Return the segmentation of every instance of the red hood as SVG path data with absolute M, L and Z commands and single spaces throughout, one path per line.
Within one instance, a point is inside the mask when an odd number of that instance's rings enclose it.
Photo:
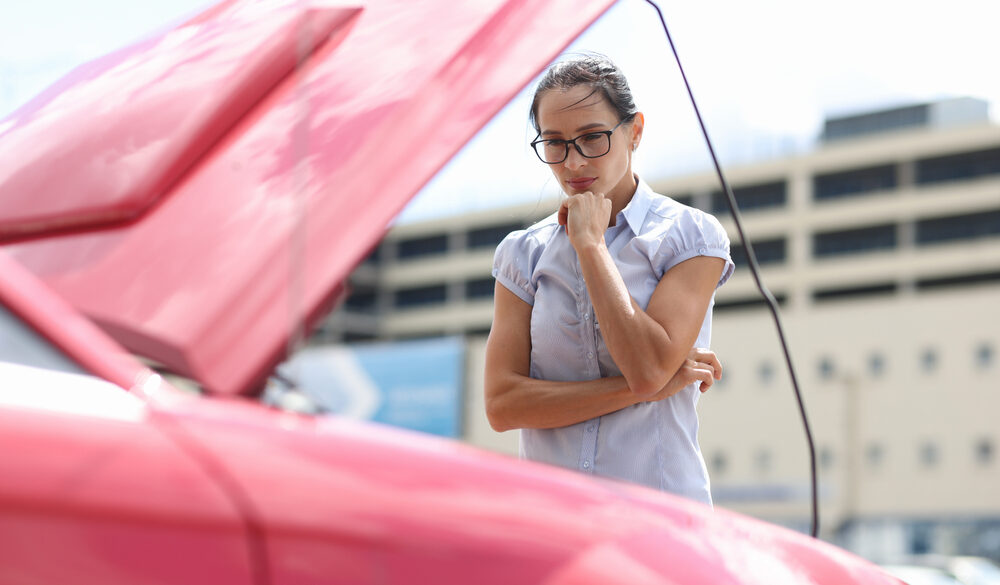
M 310 417 L 265 411 L 260 406 L 220 400 L 207 401 L 166 392 L 154 396 L 158 406 L 153 416 L 179 426 L 209 453 L 243 489 L 256 523 L 269 544 L 275 582 L 324 582 L 359 564 L 361 554 L 384 555 L 373 560 L 385 582 L 443 583 L 442 566 L 474 583 L 544 583 L 548 585 L 635 583 L 674 585 L 697 583 L 730 584 L 900 585 L 869 562 L 813 538 L 752 519 L 631 484 L 589 477 L 575 472 L 490 454 L 453 442 L 406 431 L 334 417 Z M 338 553 L 344 543 L 369 543 L 370 548 L 352 548 L 348 559 Z
M 350 271 L 381 237 L 387 224 L 448 159 L 538 72 L 613 2 L 609 0 L 484 0 L 473 2 L 372 0 L 360 8 L 290 1 L 283 6 L 249 0 L 224 2 L 174 30 L 82 67 L 0 125 L 0 239 L 9 253 L 130 350 L 195 379 L 211 392 L 248 393 L 287 355 L 288 344 L 330 307 Z

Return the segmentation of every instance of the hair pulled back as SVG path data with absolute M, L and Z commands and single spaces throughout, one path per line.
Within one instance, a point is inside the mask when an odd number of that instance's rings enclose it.
M 615 111 L 620 121 L 629 121 L 638 112 L 630 89 L 623 73 L 610 59 L 601 54 L 591 53 L 556 63 L 549 68 L 537 86 L 531 106 L 529 119 L 536 131 L 540 132 L 537 116 L 540 98 L 546 91 L 557 90 L 565 91 L 580 85 L 588 86 L 602 94 Z

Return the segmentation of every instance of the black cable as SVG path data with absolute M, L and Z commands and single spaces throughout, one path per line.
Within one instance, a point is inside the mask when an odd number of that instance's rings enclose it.
M 657 12 L 684 83 L 707 146 L 733 218 L 753 277 L 757 287 L 767 303 L 773 317 L 804 427 L 809 449 L 810 462 L 812 516 L 811 536 L 817 537 L 819 525 L 818 502 L 818 486 L 815 448 L 810 427 L 781 322 L 776 300 L 768 289 L 764 286 L 759 273 L 759 267 L 751 243 L 745 236 L 737 203 L 733 193 L 725 178 L 698 107 L 663 15 L 658 5 L 652 0 L 646 0 Z

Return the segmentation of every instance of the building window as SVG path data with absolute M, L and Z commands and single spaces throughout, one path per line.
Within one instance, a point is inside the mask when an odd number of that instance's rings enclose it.
M 495 281 L 493 278 L 485 278 L 481 279 L 471 280 L 465 283 L 465 295 L 467 299 L 481 299 L 492 298 L 494 293 Z
M 378 338 L 374 333 L 351 331 L 346 331 L 343 335 L 342 342 L 348 344 L 374 341 Z
M 724 311 L 750 309 L 767 309 L 767 303 L 762 297 L 758 297 L 732 299 L 717 302 L 713 308 L 716 313 Z M 787 294 L 783 293 L 774 293 L 774 298 L 779 307 L 784 306 L 787 300 Z
M 762 265 L 783 262 L 786 260 L 786 238 L 775 239 L 752 242 L 752 247 L 754 251 L 758 264 Z M 732 244 L 730 255 L 736 266 L 745 266 L 748 264 L 743 244 Z
M 469 249 L 488 248 L 494 248 L 510 233 L 522 229 L 522 224 L 511 223 L 503 225 L 486 227 L 470 230 L 467 235 L 467 245 Z
M 996 148 L 945 156 L 922 159 L 916 162 L 916 180 L 918 184 L 929 184 L 948 181 L 970 179 L 1000 173 L 1000 148 Z
M 824 380 L 828 380 L 832 378 L 835 372 L 835 366 L 833 360 L 828 355 L 820 358 L 818 365 L 818 373 L 820 378 Z
M 465 335 L 472 336 L 486 336 L 490 334 L 491 330 L 491 324 L 486 326 L 472 327 L 465 330 Z
M 444 303 L 447 296 L 447 286 L 443 284 L 397 290 L 393 296 L 393 306 L 397 308 L 408 308 L 424 306 Z
M 730 366 L 726 365 L 724 369 L 723 377 L 719 380 L 717 380 L 713 383 L 712 390 L 713 391 L 725 390 L 732 380 L 733 372 L 732 368 Z
M 974 449 L 976 462 L 981 465 L 988 465 L 993 462 L 994 454 L 994 449 L 993 442 L 987 438 L 983 438 L 976 442 Z
M 875 112 L 827 119 L 824 124 L 823 139 L 828 141 L 911 127 L 925 126 L 930 117 L 929 106 L 925 104 L 913 106 L 908 106 Z
M 671 196 L 672 199 L 677 202 L 687 206 L 693 206 L 693 195 L 689 194 L 681 195 Z
M 448 246 L 448 236 L 444 234 L 403 240 L 398 241 L 398 248 L 397 257 L 400 259 L 408 259 L 440 254 L 447 252 Z
M 772 464 L 772 455 L 769 449 L 761 448 L 757 450 L 754 456 L 754 466 L 757 471 L 762 474 L 767 473 L 770 471 Z
M 874 377 L 881 377 L 885 369 L 885 357 L 880 353 L 875 352 L 868 356 L 868 367 L 870 374 Z
M 933 525 L 927 522 L 917 522 L 910 525 L 909 544 L 909 554 L 922 555 L 930 553 L 934 548 L 934 529 Z
M 345 302 L 346 309 L 356 312 L 369 313 L 374 311 L 376 303 L 376 292 L 369 290 L 360 290 L 352 293 Z
M 937 465 L 940 457 L 938 446 L 930 442 L 926 442 L 920 446 L 919 455 L 921 465 L 925 467 L 933 467 Z
M 991 211 L 921 220 L 916 223 L 916 241 L 919 246 L 951 241 L 970 240 L 991 237 L 1000 236 L 1000 209 Z
M 927 348 L 921 353 L 921 367 L 924 372 L 931 372 L 936 370 L 938 362 L 938 355 L 935 349 Z
M 865 228 L 818 233 L 813 236 L 813 255 L 818 258 L 890 249 L 897 247 L 897 227 L 893 224 L 885 224 Z
M 828 446 L 823 446 L 818 453 L 818 464 L 821 469 L 830 469 L 834 463 L 834 454 L 832 449 Z
M 771 383 L 774 377 L 774 368 L 770 362 L 764 361 L 758 366 L 758 374 L 761 385 L 767 386 Z
M 377 265 L 381 258 L 382 254 L 382 245 L 376 245 L 369 254 L 363 261 L 363 264 L 370 265 Z
M 860 195 L 869 192 L 893 189 L 897 187 L 897 174 L 895 165 L 884 165 L 879 166 L 818 175 L 813 178 L 813 189 L 814 199 L 819 201 Z
M 989 367 L 992 365 L 994 357 L 994 353 L 992 345 L 984 342 L 977 347 L 975 357 L 977 366 L 984 369 Z
M 860 286 L 841 288 L 820 289 L 813 292 L 812 295 L 813 300 L 817 302 L 822 302 L 845 299 L 875 297 L 895 294 L 899 286 L 895 283 L 880 283 Z
M 945 277 L 925 278 L 917 281 L 916 286 L 918 290 L 932 290 L 936 289 L 958 287 L 963 288 L 971 285 L 982 284 L 993 284 L 1000 281 L 1000 271 L 992 271 L 990 272 L 985 272 L 955 275 Z
M 787 184 L 784 180 L 780 181 L 732 188 L 734 196 L 741 212 L 757 209 L 784 206 L 787 200 Z M 725 215 L 730 213 L 726 195 L 719 190 L 712 193 L 712 213 L 716 215 Z
M 722 475 L 728 470 L 728 459 L 725 453 L 720 451 L 713 454 L 711 462 L 712 473 L 716 475 Z
M 879 443 L 873 443 L 868 445 L 865 451 L 865 460 L 869 468 L 876 468 L 881 466 L 885 458 L 884 447 Z
M 405 332 L 403 333 L 398 333 L 390 337 L 390 341 L 409 341 L 437 339 L 449 335 L 449 333 L 442 329 L 428 329 L 426 330 Z

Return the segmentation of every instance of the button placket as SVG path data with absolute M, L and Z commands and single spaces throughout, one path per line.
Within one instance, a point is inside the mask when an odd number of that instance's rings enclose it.
M 596 418 L 586 422 L 583 430 L 580 460 L 579 467 L 581 471 L 588 473 L 593 473 L 597 442 L 597 438 L 600 418 Z

